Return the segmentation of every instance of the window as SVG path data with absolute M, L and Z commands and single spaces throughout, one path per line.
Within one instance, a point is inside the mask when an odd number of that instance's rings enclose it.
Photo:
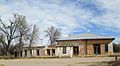
M 105 44 L 105 52 L 108 52 L 108 44 Z
M 66 47 L 63 47 L 63 54 L 66 54 Z

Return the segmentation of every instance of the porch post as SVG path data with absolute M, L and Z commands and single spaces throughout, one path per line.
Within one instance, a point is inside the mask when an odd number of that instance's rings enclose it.
M 108 51 L 110 55 L 113 54 L 113 43 L 111 41 L 108 45 Z
M 70 57 L 74 56 L 73 55 L 73 47 L 71 45 L 70 50 Z
M 45 55 L 47 55 L 47 49 L 45 49 Z
M 50 56 L 52 56 L 52 49 L 50 49 Z
M 85 47 L 85 55 L 87 55 L 87 40 L 86 38 Z
M 60 46 L 59 51 L 59 57 L 61 58 L 62 51 L 60 50 L 62 50 Z
M 25 50 L 23 50 L 22 53 L 22 57 L 25 57 Z

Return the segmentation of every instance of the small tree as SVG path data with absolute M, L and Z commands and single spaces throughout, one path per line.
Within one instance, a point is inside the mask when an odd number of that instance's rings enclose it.
M 46 35 L 45 36 L 49 38 L 50 44 L 54 44 L 57 38 L 58 39 L 60 37 L 61 33 L 59 30 L 52 26 L 48 28 L 45 30 Z

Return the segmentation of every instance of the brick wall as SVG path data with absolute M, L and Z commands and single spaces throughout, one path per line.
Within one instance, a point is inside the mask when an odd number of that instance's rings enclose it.
M 113 41 L 111 40 L 105 39 L 101 40 L 100 38 L 100 40 L 96 39 L 94 40 L 86 40 L 88 41 L 84 40 L 74 40 L 68 41 L 70 40 L 62 41 L 58 41 L 58 44 L 62 46 L 67 45 L 68 45 L 68 46 L 72 44 L 74 47 L 74 44 L 77 44 L 75 46 L 79 46 L 79 55 L 85 55 L 86 50 L 85 49 L 86 45 L 85 45 L 87 42 L 87 54 L 89 55 L 93 55 L 94 53 L 93 43 L 94 44 L 100 44 L 100 50 L 101 54 L 105 54 L 105 44 L 109 44 L 109 43 Z

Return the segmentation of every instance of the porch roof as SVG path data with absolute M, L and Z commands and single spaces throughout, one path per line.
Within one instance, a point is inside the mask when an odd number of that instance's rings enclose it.
M 72 35 L 69 36 L 65 38 L 58 39 L 55 41 L 66 40 L 86 40 L 89 39 L 87 40 L 92 39 L 110 39 L 114 40 L 115 38 L 107 36 L 102 36 L 94 34 L 88 33 L 83 33 L 85 34 Z

